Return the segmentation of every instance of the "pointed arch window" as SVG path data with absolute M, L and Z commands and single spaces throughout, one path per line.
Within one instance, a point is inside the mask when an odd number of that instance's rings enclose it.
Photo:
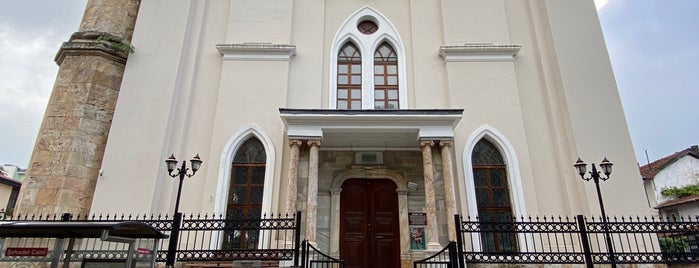
M 398 61 L 396 52 L 392 46 L 387 42 L 383 42 L 376 50 L 374 54 L 374 109 L 399 109 L 398 74 Z
M 362 70 L 362 66 L 361 53 L 353 43 L 347 42 L 338 53 L 337 78 L 337 105 L 338 109 L 361 109 L 362 105 Z
M 231 177 L 229 183 L 229 189 L 226 213 L 227 219 L 260 219 L 263 197 L 265 177 L 266 159 L 266 155 L 263 144 L 258 139 L 253 137 L 244 142 L 238 150 L 235 155 L 232 162 Z M 241 230 L 231 229 L 224 232 L 224 249 L 255 249 L 258 244 L 258 230 Z
M 338 31 L 332 45 L 329 81 L 330 85 L 328 89 L 329 105 L 331 109 L 404 109 L 408 107 L 408 98 L 405 49 L 398 33 L 394 26 L 380 12 L 368 6 L 360 9 L 348 18 Z
M 509 183 L 507 176 L 507 168 L 501 153 L 495 145 L 486 139 L 481 139 L 475 146 L 472 153 L 472 161 L 474 185 L 476 193 L 477 206 L 479 218 L 484 225 L 484 231 L 481 235 L 481 240 L 484 251 L 490 251 L 511 252 L 516 251 L 517 246 L 514 232 L 502 232 L 512 227 L 509 223 L 513 222 L 513 212 L 510 197 Z

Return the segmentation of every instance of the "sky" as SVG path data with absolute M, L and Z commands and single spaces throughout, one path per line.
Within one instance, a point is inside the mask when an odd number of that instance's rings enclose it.
M 594 0 L 598 10 L 600 21 L 607 45 L 637 159 L 641 165 L 646 164 L 646 150 L 650 162 L 699 143 L 699 109 L 691 107 L 699 107 L 699 15 L 699 0 Z M 53 60 L 62 42 L 66 41 L 79 27 L 86 0 L 0 0 L 0 80 L 0 164 L 13 164 L 23 168 L 27 167 L 58 68 Z

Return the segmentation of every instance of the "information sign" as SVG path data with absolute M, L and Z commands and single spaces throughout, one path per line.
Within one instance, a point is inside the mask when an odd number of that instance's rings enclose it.
M 48 252 L 48 248 L 44 248 L 24 247 L 8 247 L 5 252 L 5 256 L 31 256 L 33 257 L 38 256 L 47 256 Z

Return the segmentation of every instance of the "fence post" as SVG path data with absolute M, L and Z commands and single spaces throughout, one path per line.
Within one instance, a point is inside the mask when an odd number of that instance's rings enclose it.
M 303 268 L 307 267 L 308 248 L 307 244 L 307 240 L 304 240 L 301 244 L 301 266 L 299 266 Z
M 454 241 L 450 241 L 448 245 L 449 255 L 449 263 L 448 267 L 451 268 L 458 268 L 458 259 L 456 250 L 456 242 Z
M 175 262 L 176 256 L 176 252 L 178 244 L 179 233 L 182 220 L 182 213 L 176 212 L 174 215 L 172 223 L 172 229 L 170 234 L 168 250 L 166 258 L 166 267 L 173 267 Z
M 586 224 L 583 215 L 576 215 L 576 221 L 578 225 L 579 231 L 579 235 L 581 240 L 586 266 L 588 268 L 593 268 L 593 263 L 591 251 L 588 236 L 588 234 L 586 230 Z
M 463 231 L 462 230 L 462 220 L 460 215 L 458 214 L 454 214 L 455 228 L 456 232 L 457 244 L 456 243 L 457 251 L 457 268 L 461 267 L 465 267 L 464 258 L 464 254 L 463 249 L 464 243 L 462 235 Z
M 297 211 L 295 217 L 295 227 L 294 234 L 295 232 L 294 239 L 294 265 L 295 267 L 299 267 L 299 257 L 300 237 L 301 216 L 301 211 Z
M 64 254 L 63 250 L 65 239 L 66 238 L 58 238 L 60 239 L 56 239 L 56 242 L 54 247 L 52 259 L 50 268 L 57 268 L 60 261 L 61 257 Z M 60 221 L 62 222 L 66 222 L 70 221 L 72 217 L 72 213 L 62 213 Z

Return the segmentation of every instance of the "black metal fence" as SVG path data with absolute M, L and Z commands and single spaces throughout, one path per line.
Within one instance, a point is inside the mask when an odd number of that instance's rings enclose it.
M 600 218 L 586 218 L 579 214 L 576 218 L 552 217 L 521 218 L 506 222 L 475 218 L 464 218 L 455 214 L 455 221 L 457 229 L 457 239 L 455 249 L 451 245 L 443 252 L 415 263 L 415 267 L 465 267 L 465 263 L 565 264 L 586 264 L 588 268 L 596 264 L 650 264 L 654 263 L 681 264 L 699 263 L 699 217 L 692 218 L 666 219 L 643 217 L 619 217 L 609 218 L 606 223 Z M 446 257 L 454 251 L 458 254 L 457 261 Z M 609 236 L 612 245 L 607 245 L 607 236 Z M 452 260 L 446 264 L 447 259 Z
M 413 268 L 431 268 L 435 267 L 458 268 L 458 256 L 457 243 L 452 241 L 445 248 L 429 257 L 413 262 Z
M 344 268 L 344 260 L 337 259 L 325 254 L 321 252 L 310 243 L 306 240 L 304 240 L 301 245 L 301 268 Z
M 184 262 L 196 262 L 200 261 L 217 262 L 244 260 L 275 261 L 295 261 L 294 266 L 298 265 L 300 240 L 300 224 L 301 216 L 299 211 L 292 215 L 264 215 L 256 218 L 244 219 L 227 218 L 221 215 L 191 215 L 183 217 L 179 232 L 179 242 L 175 254 L 177 261 Z M 130 215 L 112 216 L 95 215 L 87 217 L 75 216 L 65 214 L 61 216 L 55 215 L 44 216 L 40 215 L 19 216 L 4 221 L 40 221 L 44 222 L 61 221 L 117 222 L 134 221 L 146 223 L 165 233 L 170 233 L 173 229 L 173 217 L 166 215 L 134 216 Z M 89 259 L 111 259 L 120 257 L 114 252 L 126 252 L 124 245 L 117 245 L 107 242 L 85 240 L 80 246 L 78 252 L 101 252 L 105 254 L 91 254 Z M 156 261 L 161 262 L 166 261 L 169 239 L 162 239 L 157 249 Z M 23 243 L 34 243 L 25 239 Z

